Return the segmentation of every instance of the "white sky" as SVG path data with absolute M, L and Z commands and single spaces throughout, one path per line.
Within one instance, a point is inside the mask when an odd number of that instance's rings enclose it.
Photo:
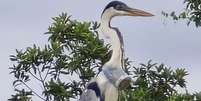
M 161 11 L 172 11 L 174 10 L 181 11 L 183 8 L 182 0 L 121 0 L 131 7 L 142 9 L 151 12 L 157 16 L 150 18 L 144 18 L 136 17 L 138 18 L 128 17 L 120 17 L 114 19 L 112 25 L 119 27 L 124 37 L 125 44 L 126 50 L 126 54 L 129 58 L 137 63 L 144 63 L 151 59 L 155 62 L 162 63 L 172 67 L 185 67 L 190 74 L 187 78 L 188 82 L 188 89 L 190 92 L 201 91 L 201 81 L 199 78 L 201 71 L 201 37 L 200 28 L 196 28 L 192 26 L 187 27 L 185 22 L 181 22 L 175 23 L 172 21 L 165 18 L 161 15 Z M 9 55 L 15 54 L 15 49 L 24 49 L 29 46 L 32 46 L 34 43 L 42 47 L 47 41 L 47 37 L 42 33 L 46 32 L 48 27 L 52 21 L 50 18 L 56 16 L 62 12 L 66 12 L 71 15 L 76 19 L 84 21 L 99 21 L 102 11 L 105 6 L 110 0 L 101 0 L 97 1 L 93 0 L 53 0 L 0 0 L 0 33 L 2 37 L 0 37 L 0 44 L 1 48 L 0 53 L 1 66 L 0 77 L 1 82 L 0 87 L 0 100 L 5 101 L 13 94 L 13 90 L 12 83 L 13 79 L 12 75 L 8 75 L 10 71 L 8 69 L 12 64 L 9 59 Z

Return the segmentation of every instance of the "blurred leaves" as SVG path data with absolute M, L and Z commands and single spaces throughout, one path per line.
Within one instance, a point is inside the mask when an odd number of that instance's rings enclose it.
M 173 18 L 173 20 L 187 19 L 188 21 L 187 20 L 187 25 L 188 25 L 193 22 L 194 23 L 196 27 L 200 27 L 201 25 L 201 1 L 199 0 L 184 0 L 185 10 L 179 14 L 176 14 L 174 11 L 170 13 L 167 13 L 163 11 L 162 14 L 167 17 L 169 16 Z
M 138 67 L 133 67 L 133 73 L 135 76 L 133 78 L 137 80 L 133 83 L 133 86 L 129 88 L 125 91 L 122 91 L 122 96 L 121 96 L 119 101 L 124 101 L 127 99 L 129 99 L 129 101 L 161 101 L 168 100 L 169 97 L 177 93 L 177 91 L 175 88 L 176 86 L 180 86 L 181 88 L 185 88 L 186 86 L 185 84 L 186 82 L 184 78 L 187 74 L 188 75 L 186 71 L 183 69 L 176 69 L 175 71 L 168 67 L 163 64 L 161 64 L 159 65 L 150 61 L 149 60 L 147 64 L 140 64 L 140 66 Z
M 15 91 L 18 93 L 14 95 L 11 96 L 13 97 L 7 100 L 10 101 L 32 101 L 30 96 L 34 95 L 31 93 L 33 92 L 27 91 L 23 90 L 25 89 L 19 90 L 15 89 Z
M 73 81 L 70 83 L 66 83 L 59 80 L 55 81 L 52 79 L 51 81 L 47 83 L 47 91 L 43 93 L 46 95 L 46 94 L 50 94 L 54 97 L 49 100 L 53 100 L 52 99 L 55 101 L 68 101 L 70 97 L 71 98 L 76 98 L 76 96 L 80 95 L 82 90 L 80 86 L 79 82 Z

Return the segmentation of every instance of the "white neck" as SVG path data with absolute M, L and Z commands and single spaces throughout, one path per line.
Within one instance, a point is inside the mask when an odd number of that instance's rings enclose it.
M 105 64 L 112 65 L 112 67 L 122 67 L 122 57 L 123 59 L 122 55 L 123 51 L 122 53 L 122 45 L 120 45 L 124 43 L 120 43 L 120 40 L 116 30 L 115 29 L 110 27 L 110 22 L 113 16 L 114 18 L 115 14 L 110 13 L 112 12 L 107 11 L 106 10 L 102 16 L 101 21 L 101 26 L 100 26 L 103 33 L 105 35 L 111 39 L 112 51 L 112 56 L 108 62 Z

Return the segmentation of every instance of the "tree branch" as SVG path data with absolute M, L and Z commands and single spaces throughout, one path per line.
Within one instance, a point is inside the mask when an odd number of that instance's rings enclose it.
M 47 101 L 45 99 L 38 94 L 31 88 L 25 83 L 26 82 L 21 81 L 30 91 L 31 89 L 31 93 L 32 92 L 41 99 L 45 101 Z
M 33 74 L 33 73 L 29 71 L 30 74 L 36 79 L 40 81 L 42 81 L 37 77 Z

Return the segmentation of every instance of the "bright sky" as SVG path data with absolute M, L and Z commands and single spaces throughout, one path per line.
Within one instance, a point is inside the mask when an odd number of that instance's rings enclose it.
M 131 7 L 142 9 L 151 12 L 157 16 L 150 18 L 119 17 L 114 19 L 112 25 L 118 27 L 122 33 L 124 38 L 126 50 L 126 54 L 130 59 L 135 61 L 135 63 L 144 63 L 151 59 L 155 62 L 162 63 L 172 67 L 183 67 L 187 69 L 190 74 L 187 78 L 188 84 L 188 89 L 190 92 L 201 91 L 201 81 L 199 78 L 201 71 L 201 37 L 200 28 L 196 28 L 192 26 L 187 27 L 185 22 L 181 22 L 175 23 L 172 21 L 165 18 L 161 15 L 161 11 L 174 11 L 172 10 L 180 11 L 184 8 L 181 0 L 121 0 Z M 103 9 L 107 3 L 112 0 L 71 0 L 35 0 L 0 0 L 0 32 L 2 36 L 0 39 L 0 44 L 1 48 L 0 53 L 1 66 L 0 77 L 1 82 L 0 87 L 0 101 L 5 101 L 13 94 L 13 90 L 12 83 L 13 79 L 12 75 L 9 75 L 9 68 L 12 64 L 9 59 L 9 55 L 15 54 L 15 49 L 24 49 L 29 46 L 32 46 L 34 43 L 42 47 L 47 41 L 47 37 L 42 33 L 46 32 L 48 27 L 52 21 L 50 18 L 56 16 L 62 12 L 66 12 L 71 15 L 76 19 L 84 21 L 100 21 L 100 17 Z

